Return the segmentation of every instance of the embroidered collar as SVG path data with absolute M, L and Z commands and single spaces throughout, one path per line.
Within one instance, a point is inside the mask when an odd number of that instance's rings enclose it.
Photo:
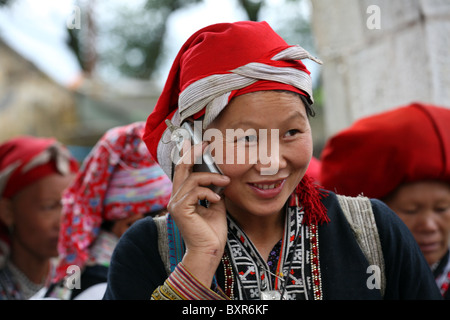
M 297 300 L 309 299 L 313 297 L 310 259 L 304 258 L 309 251 L 309 235 L 308 228 L 302 222 L 304 213 L 301 207 L 294 206 L 286 208 L 285 230 L 276 268 L 276 273 L 271 272 L 269 266 L 260 255 L 250 240 L 233 220 L 229 218 L 229 232 L 227 244 L 227 249 L 230 255 L 237 285 L 234 291 L 238 299 L 252 300 L 270 298 Z

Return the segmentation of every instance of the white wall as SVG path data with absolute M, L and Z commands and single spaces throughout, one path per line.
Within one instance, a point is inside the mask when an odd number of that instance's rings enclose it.
M 356 119 L 415 101 L 432 103 L 450 108 L 450 0 L 312 0 L 312 25 L 319 57 L 325 62 L 322 68 L 323 75 L 325 119 L 326 135 L 329 136 L 348 126 Z M 367 9 L 373 5 L 379 10 L 379 16 L 375 10 L 367 13 Z

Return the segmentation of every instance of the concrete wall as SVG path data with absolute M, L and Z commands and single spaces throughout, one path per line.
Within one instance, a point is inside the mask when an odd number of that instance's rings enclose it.
M 65 143 L 68 142 L 66 138 L 74 129 L 78 121 L 74 95 L 68 90 L 60 86 L 41 72 L 31 63 L 23 58 L 0 41 L 0 143 L 17 135 L 53 136 Z
M 329 136 L 346 127 L 359 118 L 386 110 L 415 101 L 429 102 L 450 108 L 450 0 L 311 0 L 313 10 L 312 24 L 318 55 L 324 62 L 322 69 L 324 96 L 325 135 Z

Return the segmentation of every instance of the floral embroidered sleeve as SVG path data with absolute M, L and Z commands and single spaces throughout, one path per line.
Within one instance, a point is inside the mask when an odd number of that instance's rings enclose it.
M 175 269 L 170 275 L 165 282 L 154 291 L 151 297 L 152 300 L 228 300 L 228 298 L 218 286 L 216 290 L 212 290 L 204 285 L 194 276 L 188 271 L 182 263 L 179 263 Z

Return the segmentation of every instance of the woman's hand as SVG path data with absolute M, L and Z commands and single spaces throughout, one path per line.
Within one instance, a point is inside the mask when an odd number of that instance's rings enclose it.
M 192 172 L 194 160 L 202 155 L 207 144 L 203 143 L 202 148 L 192 146 L 182 157 L 175 167 L 173 181 L 173 191 L 168 206 L 168 210 L 173 217 L 183 237 L 187 249 L 182 261 L 185 267 L 205 285 L 210 286 L 215 272 L 221 260 L 227 239 L 227 229 L 226 210 L 223 199 L 207 187 L 212 184 L 224 187 L 230 182 L 229 178 L 221 174 L 206 172 Z M 209 204 L 208 209 L 199 204 L 199 200 L 207 200 Z

